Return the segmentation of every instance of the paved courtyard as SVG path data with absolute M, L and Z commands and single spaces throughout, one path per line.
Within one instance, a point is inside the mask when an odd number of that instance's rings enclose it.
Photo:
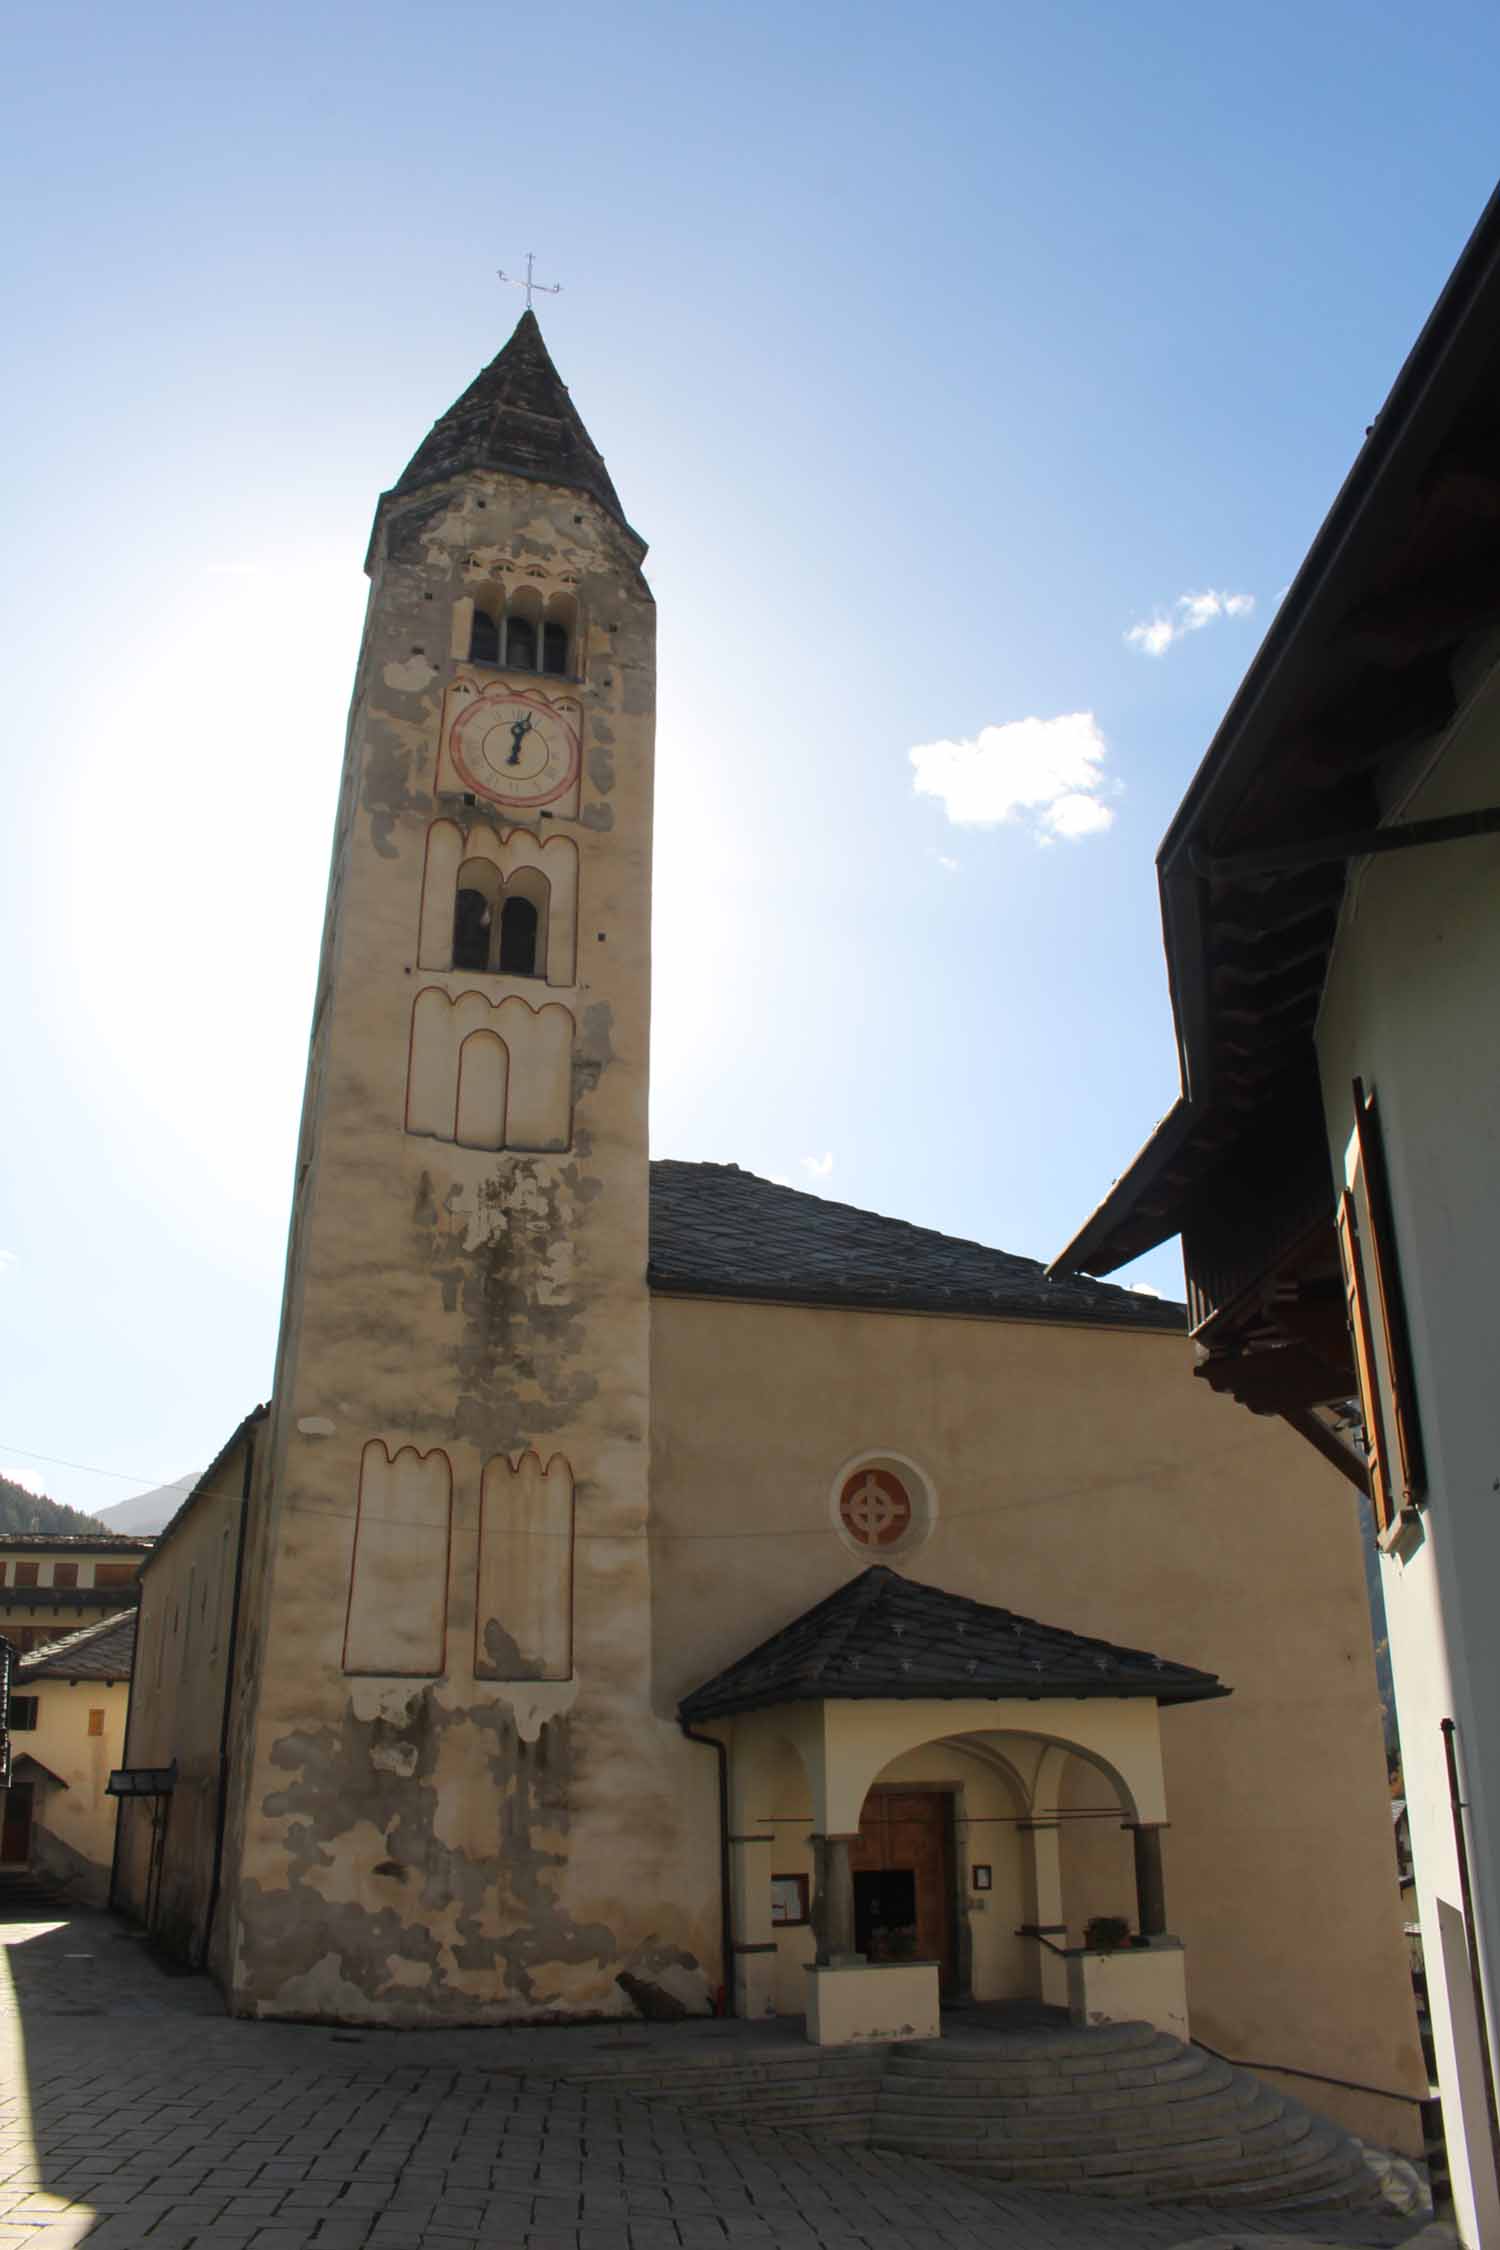
M 684 2111 L 549 2082 L 546 2074 L 661 2042 L 746 2036 L 730 2026 L 390 2034 L 231 2023 L 205 1979 L 164 1974 L 125 1926 L 102 1914 L 74 1913 L 61 1920 L 0 1920 L 0 2249 L 194 2250 L 207 2245 L 277 2250 L 725 2250 L 1229 2250 L 1307 2250 L 1319 2243 L 1368 2250 L 1452 2242 L 1420 2219 L 1130 2206 L 1036 2191 L 979 2191 L 939 2167 L 793 2133 L 710 2128 Z M 16 1897 L 12 1914 L 44 1912 Z

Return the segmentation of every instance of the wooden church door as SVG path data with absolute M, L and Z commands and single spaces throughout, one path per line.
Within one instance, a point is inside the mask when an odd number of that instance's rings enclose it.
M 954 1995 L 958 1985 L 954 1897 L 953 1800 L 950 1792 L 933 1789 L 876 1787 L 866 1797 L 858 1842 L 849 1846 L 855 1898 L 856 1948 L 873 1960 L 909 1957 L 939 1962 L 943 1994 Z

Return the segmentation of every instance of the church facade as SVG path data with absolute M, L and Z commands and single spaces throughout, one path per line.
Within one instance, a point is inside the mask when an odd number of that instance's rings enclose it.
M 1058 1962 L 1111 1922 L 1185 1994 L 1194 2032 L 1234 2056 L 1320 2078 L 1319 2105 L 1387 2143 L 1412 2146 L 1422 2077 L 1394 1882 L 1380 1725 L 1352 1500 L 1339 1477 L 1276 1427 L 1231 1427 L 1184 1384 L 1181 1309 L 779 1187 L 728 1166 L 647 1162 L 654 616 L 638 539 L 528 312 L 507 347 L 436 426 L 377 509 L 315 1007 L 273 1397 L 238 1429 L 147 1561 L 125 1765 L 145 1779 L 121 1807 L 114 1894 L 252 2015 L 417 2024 L 585 2019 L 646 2007 L 802 2014 L 821 1972 L 857 1962 L 927 1962 L 947 1999 L 1065 1998 Z

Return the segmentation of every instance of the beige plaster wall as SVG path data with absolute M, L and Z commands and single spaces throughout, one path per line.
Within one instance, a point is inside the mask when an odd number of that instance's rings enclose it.
M 1163 1712 L 1169 1924 L 1185 1941 L 1193 2028 L 1224 2051 L 1415 2095 L 1424 2087 L 1393 1876 L 1382 1741 L 1351 1490 L 1291 1433 L 1227 1407 L 1191 1379 L 1189 1346 L 1168 1334 L 661 1299 L 653 1301 L 653 1508 L 657 1698 L 662 1709 L 864 1567 L 834 1527 L 830 1493 L 840 1466 L 864 1450 L 910 1457 L 932 1478 L 938 1519 L 927 1544 L 898 1564 L 909 1576 L 1218 1672 L 1235 1691 L 1228 1700 Z M 1379 2138 L 1413 2146 L 1415 2112 L 1401 2103 L 1305 2084 L 1308 2100 Z M 1093 1885 L 1114 1845 L 1069 1834 L 1075 1912 L 1098 1911 Z
M 341 795 L 293 1215 L 264 1526 L 252 1542 L 243 1691 L 236 1707 L 225 1975 L 240 2011 L 421 2022 L 630 2012 L 616 1974 L 697 1973 L 703 1997 L 719 1983 L 715 1764 L 652 1702 L 647 1498 L 646 1106 L 654 611 L 634 538 L 577 493 L 487 474 L 382 507 Z M 445 691 L 463 665 L 463 622 L 476 584 L 568 595 L 582 620 L 582 767 L 576 818 L 494 814 L 439 789 L 438 748 Z M 572 1023 L 570 1146 L 486 1149 L 406 1128 L 413 1000 L 422 987 L 565 1009 Z M 475 826 L 567 833 L 577 848 L 577 941 L 547 963 L 567 984 L 421 968 L 429 831 L 438 819 Z M 362 1629 L 359 1671 L 346 1670 L 347 1611 L 366 1448 L 445 1457 L 447 1546 L 440 1661 L 417 1673 L 401 1649 L 381 1659 Z M 519 1610 L 481 1616 L 518 1545 L 553 1575 Z M 526 1451 L 562 1471 L 524 1509 Z M 440 1124 L 427 1082 L 413 1124 Z M 441 928 L 429 887 L 427 957 Z M 517 1051 L 508 1102 L 525 1090 Z M 521 1479 L 507 1501 L 501 1466 Z
M 147 1920 L 165 1948 L 181 1959 L 198 1961 L 207 1926 L 220 1791 L 219 1751 L 233 1620 L 234 1578 L 248 1457 L 260 1424 L 221 1456 L 166 1540 L 155 1550 L 142 1574 L 133 1684 L 126 1742 L 117 1763 L 140 1767 L 179 1766 L 176 1785 L 166 1811 L 156 1895 L 149 1895 L 153 1801 L 122 1800 L 115 1902 L 137 1920 Z
M 37 1696 L 37 1727 L 12 1736 L 13 1759 L 33 1758 L 47 1772 L 33 1774 L 22 1768 L 18 1777 L 35 1782 L 31 1864 L 63 1886 L 68 1894 L 98 1905 L 107 1893 L 114 1844 L 115 1804 L 105 1791 L 110 1770 L 120 1763 L 129 1683 L 18 1676 L 14 1692 Z M 90 1713 L 103 1712 L 102 1732 L 89 1734 Z
M 1407 1309 L 1429 1486 L 1419 1539 L 1381 1565 L 1434 2036 L 1457 2209 L 1466 2241 L 1500 2240 L 1500 2196 L 1494 2174 L 1441 1722 L 1455 1720 L 1490 2023 L 1500 2021 L 1500 1659 L 1493 1595 L 1500 1572 L 1500 1520 L 1494 1500 L 1500 1412 L 1494 1369 L 1494 1286 L 1500 1259 L 1500 1046 L 1493 1027 L 1500 966 L 1500 839 L 1489 836 L 1372 859 L 1353 870 L 1319 1017 L 1318 1046 L 1334 1179 L 1343 1185 L 1353 1127 L 1352 1080 L 1358 1075 L 1379 1104 L 1400 1273 Z M 1460 683 L 1468 699 L 1447 740 L 1413 764 L 1384 809 L 1387 819 L 1423 820 L 1493 805 L 1500 796 L 1500 675 L 1480 659 Z

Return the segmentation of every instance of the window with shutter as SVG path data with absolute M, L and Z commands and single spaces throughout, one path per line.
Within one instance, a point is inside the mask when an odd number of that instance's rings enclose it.
M 1399 1469 L 1399 1503 L 1413 1507 L 1425 1497 L 1426 1473 L 1407 1317 L 1397 1255 L 1383 1137 L 1374 1094 L 1366 1095 L 1361 1079 L 1356 1078 L 1353 1087 L 1359 1167 L 1363 1176 L 1367 1249 L 1367 1281 L 1375 1300 L 1371 1317 L 1377 1317 L 1377 1347 L 1384 1360 L 1384 1387 L 1396 1457 L 1390 1464 L 1393 1479 Z
M 1349 1325 L 1354 1347 L 1365 1433 L 1367 1469 L 1378 1532 L 1385 1533 L 1394 1517 L 1379 1385 L 1376 1378 L 1367 1286 L 1362 1266 L 1358 1219 L 1353 1195 L 1348 1189 L 1341 1196 L 1337 1214 L 1337 1228 L 1343 1264 Z
M 1340 1201 L 1337 1220 L 1349 1319 L 1365 1426 L 1371 1494 L 1380 1534 L 1389 1532 L 1404 1512 L 1411 1513 L 1425 1495 L 1425 1470 L 1406 1312 L 1397 1261 L 1383 1142 L 1374 1098 L 1357 1078 L 1354 1082 L 1355 1129 L 1346 1154 L 1347 1188 Z

